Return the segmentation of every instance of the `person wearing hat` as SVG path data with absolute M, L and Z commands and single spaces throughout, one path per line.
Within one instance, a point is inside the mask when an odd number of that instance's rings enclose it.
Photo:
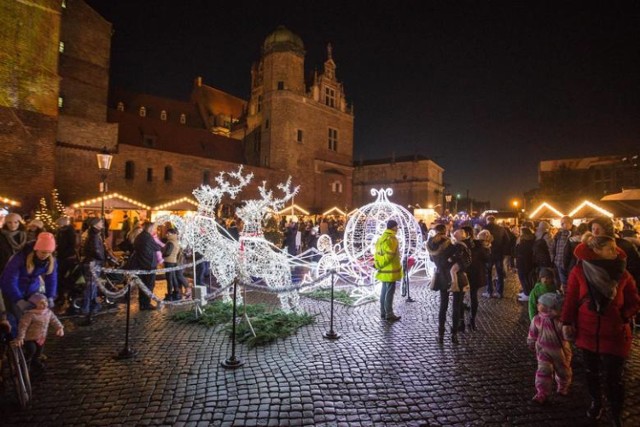
M 557 383 L 557 394 L 567 396 L 572 380 L 572 370 L 571 366 L 572 354 L 570 343 L 562 337 L 562 325 L 559 320 L 559 316 L 562 309 L 562 299 L 560 295 L 555 293 L 547 293 L 539 297 L 537 304 L 537 313 L 531 321 L 527 341 L 529 348 L 536 353 L 538 365 L 535 377 L 536 394 L 532 400 L 541 404 L 546 402 L 552 392 L 553 378 Z
M 380 238 L 375 242 L 374 262 L 374 266 L 376 270 L 376 279 L 382 282 L 382 287 L 380 299 L 381 318 L 384 320 L 393 321 L 400 320 L 401 316 L 394 314 L 393 309 L 393 302 L 396 282 L 403 277 L 398 241 L 396 235 L 398 228 L 398 223 L 394 220 L 389 220 L 386 225 L 386 229 Z
M 35 293 L 30 297 L 28 301 L 34 308 L 26 311 L 20 320 L 17 334 L 16 344 L 20 347 L 24 346 L 25 352 L 25 358 L 33 373 L 37 373 L 45 368 L 40 359 L 47 336 L 49 325 L 52 322 L 56 330 L 56 335 L 60 337 L 64 336 L 64 331 L 63 326 L 59 320 L 48 306 L 48 301 L 46 296 L 39 293 Z
M 101 218 L 89 218 L 88 223 L 87 235 L 82 248 L 82 268 L 85 281 L 85 288 L 81 310 L 82 314 L 87 316 L 86 321 L 89 325 L 92 321 L 91 315 L 99 312 L 101 307 L 97 300 L 98 296 L 98 292 L 97 281 L 92 272 L 93 268 L 101 268 L 104 264 L 107 258 L 102 232 L 104 224 Z
M 16 253 L 20 251 L 25 245 L 27 241 L 26 231 L 20 215 L 16 213 L 10 213 L 4 217 L 4 222 L 0 231 L 0 273 L 2 272 L 9 259 Z
M 538 311 L 537 306 L 539 298 L 543 295 L 549 293 L 556 293 L 558 289 L 555 282 L 555 275 L 552 269 L 547 268 L 543 268 L 539 270 L 538 281 L 529 294 L 528 303 L 528 308 L 530 320 L 532 320 Z
M 45 293 L 49 301 L 49 306 L 54 307 L 54 300 L 57 295 L 57 262 L 53 255 L 56 245 L 53 234 L 46 232 L 41 232 L 35 242 L 27 243 L 24 248 L 10 259 L 0 277 L 0 286 L 7 309 L 9 319 L 12 323 L 14 330 L 24 311 L 31 307 L 28 298 L 39 291 L 42 277 L 45 287 Z
M 27 242 L 36 241 L 37 237 L 41 232 L 45 231 L 45 227 L 44 222 L 38 219 L 34 219 L 29 222 L 26 227 L 27 238 Z
M 535 269 L 533 254 L 533 249 L 535 241 L 535 236 L 532 230 L 533 224 L 529 223 L 530 225 L 523 223 L 515 249 L 515 257 L 517 273 L 522 290 L 518 296 L 518 300 L 522 302 L 526 302 L 530 300 L 530 295 L 533 287 L 537 280 Z M 536 314 L 534 310 L 531 318 Z M 535 302 L 533 307 L 535 308 Z
M 577 246 L 574 252 L 579 261 L 570 274 L 561 318 L 565 337 L 575 339 L 575 346 L 581 350 L 591 404 L 587 411 L 587 417 L 594 419 L 600 418 L 603 411 L 602 378 L 600 372 L 605 371 L 607 399 L 611 407 L 611 418 L 616 426 L 622 425 L 622 418 L 624 403 L 624 364 L 630 353 L 632 340 L 631 319 L 640 311 L 640 299 L 632 275 L 625 269 L 626 253 L 617 247 L 614 236 L 598 235 L 586 232 L 583 238 L 583 242 Z

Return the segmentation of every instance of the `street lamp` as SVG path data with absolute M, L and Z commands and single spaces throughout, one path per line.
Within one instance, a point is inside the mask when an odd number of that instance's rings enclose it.
M 517 200 L 513 200 L 512 203 L 513 208 L 514 206 L 515 214 L 515 223 L 516 227 L 518 226 L 518 222 L 519 212 L 518 208 L 519 206 L 519 201 Z
M 450 193 L 445 193 L 445 210 L 448 211 L 449 209 L 450 203 L 452 199 L 452 194 Z
M 103 239 L 106 239 L 106 231 L 105 210 L 104 205 L 105 195 L 107 191 L 107 186 L 106 182 L 107 178 L 111 165 L 113 157 L 107 150 L 105 146 L 101 153 L 96 154 L 101 181 L 100 183 L 101 201 L 101 217 L 103 224 L 102 235 L 103 233 Z

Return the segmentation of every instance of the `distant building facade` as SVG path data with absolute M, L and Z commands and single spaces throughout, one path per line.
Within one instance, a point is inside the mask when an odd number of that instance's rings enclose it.
M 534 191 L 527 193 L 529 206 L 533 206 L 543 201 L 550 201 L 560 205 L 573 206 L 577 202 L 587 199 L 597 201 L 606 195 L 619 192 L 624 188 L 640 187 L 640 160 L 637 154 L 631 155 L 619 155 L 548 160 L 539 162 L 538 175 L 539 188 Z
M 444 204 L 444 194 L 443 175 L 444 169 L 432 160 L 423 156 L 411 156 L 363 161 L 354 168 L 354 206 L 360 206 L 374 201 L 371 195 L 371 189 L 391 188 L 395 191 L 389 200 L 405 207 L 416 207 L 420 208 L 437 207 L 437 212 L 441 211 Z

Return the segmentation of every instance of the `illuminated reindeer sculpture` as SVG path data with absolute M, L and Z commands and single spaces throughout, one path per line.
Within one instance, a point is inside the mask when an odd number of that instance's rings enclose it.
M 186 240 L 190 242 L 193 250 L 202 254 L 204 259 L 210 262 L 211 273 L 215 276 L 222 288 L 229 287 L 240 271 L 238 267 L 238 255 L 240 243 L 229 236 L 226 230 L 217 223 L 215 216 L 217 206 L 226 194 L 233 200 L 239 193 L 253 179 L 253 173 L 242 175 L 242 165 L 237 172 L 226 173 L 222 172 L 215 178 L 216 186 L 203 185 L 192 192 L 199 203 L 197 214 L 186 222 L 186 228 L 183 232 Z M 230 300 L 228 289 L 224 298 L 226 302 Z M 231 184 L 229 180 L 234 180 L 236 184 Z
M 240 265 L 245 275 L 263 279 L 267 287 L 276 290 L 283 290 L 292 285 L 289 258 L 278 248 L 264 238 L 262 226 L 262 221 L 270 216 L 270 210 L 277 211 L 284 206 L 286 202 L 292 199 L 299 190 L 299 186 L 291 190 L 291 176 L 286 183 L 276 186 L 283 192 L 284 196 L 275 200 L 272 190 L 267 190 L 265 180 L 259 188 L 261 199 L 251 200 L 246 201 L 244 206 L 236 211 L 237 216 L 241 218 L 245 225 L 240 235 Z M 288 312 L 297 308 L 299 297 L 297 291 L 278 293 L 282 310 Z

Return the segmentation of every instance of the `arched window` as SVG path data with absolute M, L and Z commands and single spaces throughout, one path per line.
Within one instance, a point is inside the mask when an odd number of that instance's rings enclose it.
M 124 111 L 124 103 L 122 102 L 118 102 L 117 107 L 117 111 L 122 111 L 120 112 Z
M 141 106 L 139 110 L 139 116 L 142 117 L 146 117 L 146 108 L 143 106 Z
M 165 166 L 164 171 L 164 180 L 165 182 L 170 181 L 172 181 L 173 175 L 173 171 L 171 166 Z
M 130 160 L 125 162 L 125 179 L 132 180 L 134 179 L 135 171 L 135 163 Z
M 167 114 L 166 110 L 162 110 L 160 115 L 160 119 L 164 121 L 168 120 L 167 119 Z
M 147 168 L 147 180 L 148 182 L 152 182 L 153 180 L 153 168 Z
M 203 170 L 202 184 L 205 185 L 210 185 L 210 171 L 206 170 L 204 172 Z
M 182 113 L 180 116 L 180 124 L 186 124 L 186 114 Z
M 335 193 L 342 193 L 342 183 L 338 181 L 336 181 L 332 183 L 332 192 Z

